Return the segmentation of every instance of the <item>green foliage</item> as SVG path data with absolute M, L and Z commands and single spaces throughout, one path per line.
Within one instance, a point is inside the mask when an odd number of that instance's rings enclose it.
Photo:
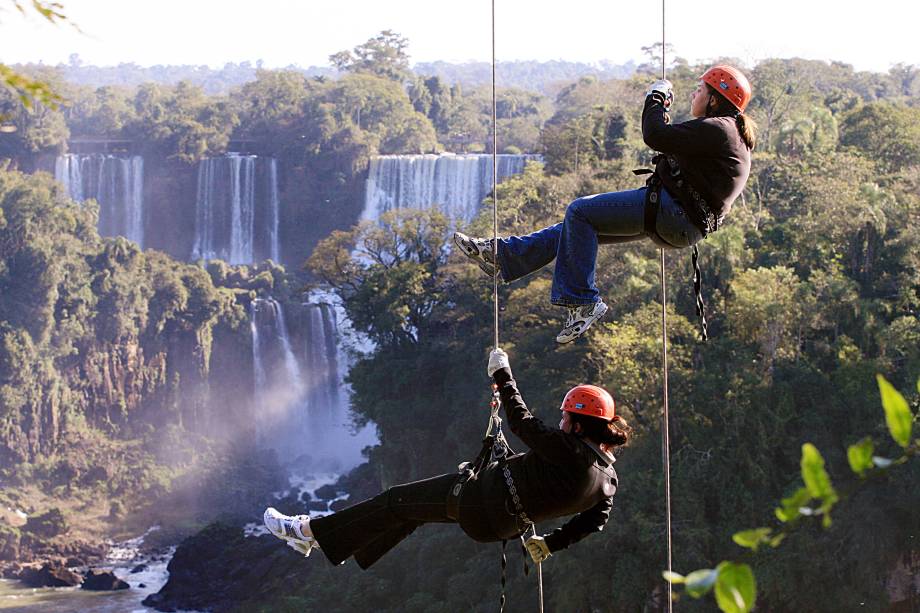
M 176 87 L 168 88 L 151 84 L 139 86 L 134 98 L 134 119 L 125 125 L 123 132 L 128 137 L 149 143 L 162 153 L 188 163 L 194 162 L 207 155 L 219 154 L 226 151 L 231 133 L 239 124 L 239 118 L 229 101 L 220 99 L 209 99 L 201 88 L 181 81 Z
M 873 466 L 872 457 L 873 459 L 874 443 L 870 437 L 866 437 L 859 442 L 849 446 L 847 449 L 847 456 L 850 467 L 852 471 L 861 477 Z
M 357 73 L 367 73 L 399 82 L 403 81 L 408 77 L 409 71 L 408 40 L 392 30 L 383 30 L 375 37 L 357 46 L 351 51 L 341 51 L 330 56 L 330 62 L 337 70 Z
M 307 264 L 313 272 L 338 291 L 344 302 L 354 326 L 382 345 L 388 347 L 420 342 L 428 330 L 428 320 L 435 305 L 442 300 L 442 280 L 438 270 L 446 259 L 447 221 L 438 210 L 426 212 L 397 209 L 381 216 L 379 225 L 363 223 L 350 232 L 335 232 L 320 244 Z
M 167 385 L 167 368 L 175 378 L 180 367 L 206 375 L 211 349 L 212 329 L 220 321 L 233 328 L 243 317 L 231 290 L 216 288 L 207 272 L 193 265 L 179 264 L 158 251 L 143 252 L 125 238 L 101 239 L 96 231 L 96 208 L 91 204 L 83 207 L 68 200 L 47 174 L 29 175 L 0 170 L 0 342 L 0 421 L 0 458 L 18 462 L 49 454 L 70 444 L 67 439 L 89 427 L 127 436 L 138 423 L 131 424 L 128 417 L 145 408 L 144 403 Z M 195 413 L 194 399 L 179 403 L 183 410 Z M 145 416 L 156 423 L 165 417 L 153 411 Z M 67 483 L 66 470 L 58 475 Z
M 717 568 L 718 577 L 715 584 L 715 597 L 720 610 L 726 613 L 746 613 L 754 608 L 756 599 L 756 582 L 751 568 L 745 564 L 737 564 L 729 562 L 723 562 Z
M 865 105 L 849 114 L 844 121 L 841 140 L 842 144 L 852 146 L 867 153 L 880 162 L 881 168 L 891 171 L 898 171 L 909 166 L 920 164 L 920 109 L 886 102 L 877 102 Z
M 731 538 L 736 544 L 756 553 L 762 545 L 768 544 L 773 548 L 778 547 L 803 517 L 820 516 L 822 527 L 826 530 L 831 527 L 830 510 L 843 498 L 851 497 L 856 489 L 849 490 L 841 496 L 831 483 L 822 455 L 812 443 L 802 445 L 801 476 L 805 486 L 797 488 L 791 496 L 783 498 L 780 507 L 775 510 L 776 517 L 786 525 L 777 534 L 770 528 L 764 527 L 736 532 Z M 685 577 L 678 573 L 663 571 L 664 579 L 675 585 L 684 585 L 687 593 L 696 599 L 705 594 L 714 586 L 716 603 L 721 611 L 728 613 L 751 611 L 756 599 L 756 583 L 752 569 L 748 564 L 723 561 L 714 570 L 703 569 L 692 572 Z M 863 479 L 852 488 L 863 486 L 869 471 L 884 471 L 898 464 L 903 464 L 920 449 L 916 443 L 910 448 L 910 425 L 914 418 L 905 400 L 882 375 L 877 375 L 882 403 L 892 437 L 905 449 L 901 457 L 892 461 L 872 456 L 874 444 L 870 436 L 847 448 L 847 457 L 851 471 Z M 814 501 L 821 503 L 817 508 L 809 506 Z
M 905 399 L 882 375 L 877 375 L 877 379 L 888 428 L 892 437 L 901 447 L 906 448 L 910 445 L 914 418 Z

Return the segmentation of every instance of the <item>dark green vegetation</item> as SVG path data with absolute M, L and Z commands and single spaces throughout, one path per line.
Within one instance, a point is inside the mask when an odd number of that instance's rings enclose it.
M 920 366 L 918 244 L 917 144 L 902 146 L 920 111 L 898 82 L 878 75 L 856 75 L 841 66 L 771 61 L 753 71 L 756 96 L 751 111 L 761 124 L 761 143 L 745 202 L 738 202 L 727 227 L 705 242 L 703 252 L 712 340 L 703 346 L 696 341 L 688 254 L 670 255 L 672 458 L 676 569 L 699 568 L 743 553 L 730 539 L 735 530 L 770 523 L 775 501 L 798 488 L 801 445 L 811 441 L 825 453 L 828 469 L 846 484 L 846 447 L 871 433 L 884 454 L 896 455 L 880 412 L 874 373 L 883 372 L 917 404 L 915 384 Z M 490 339 L 490 285 L 476 268 L 446 253 L 439 219 L 409 213 L 391 218 L 387 231 L 364 228 L 331 237 L 316 249 L 309 267 L 340 290 L 356 323 L 379 343 L 376 353 L 353 367 L 351 378 L 359 413 L 379 424 L 383 444 L 370 455 L 388 484 L 451 470 L 457 460 L 474 455 L 486 419 L 487 383 L 483 370 Z M 543 419 L 555 423 L 559 400 L 570 385 L 584 381 L 607 385 L 640 435 L 618 464 L 623 483 L 608 530 L 551 559 L 545 566 L 548 611 L 636 610 L 661 599 L 664 552 L 663 492 L 658 423 L 660 392 L 656 252 L 648 246 L 610 247 L 602 251 L 598 282 L 614 313 L 583 342 L 558 348 L 552 341 L 564 314 L 548 305 L 549 270 L 502 289 L 502 338 L 526 398 Z M 918 468 L 911 464 L 863 489 L 836 509 L 831 530 L 805 528 L 777 549 L 753 558 L 761 610 L 841 611 L 856 608 L 889 610 L 889 602 L 907 599 L 893 579 L 918 527 Z M 636 185 L 628 171 L 645 157 L 635 125 L 641 81 L 603 82 L 585 79 L 561 92 L 553 119 L 545 125 L 546 170 L 536 166 L 499 188 L 501 231 L 523 232 L 560 219 L 566 203 L 576 195 Z M 265 606 L 356 611 L 370 597 L 378 610 L 489 610 L 498 605 L 498 547 L 470 546 L 455 529 L 426 527 L 368 573 L 303 563 L 307 586 Z M 516 577 L 512 584 L 512 610 L 535 609 L 536 585 Z M 370 237 L 373 257 L 347 263 L 347 247 Z M 679 97 L 688 92 L 699 67 L 674 70 Z M 681 610 L 709 610 L 711 602 L 686 601 Z M 488 235 L 490 221 L 482 218 L 473 231 Z M 897 140 L 875 138 L 879 132 L 900 136 Z M 678 102 L 675 117 L 686 116 Z
M 252 513 L 260 500 L 280 485 L 277 460 L 251 448 L 251 421 L 248 414 L 251 364 L 238 356 L 251 355 L 245 306 L 257 293 L 274 292 L 284 297 L 286 280 L 280 268 L 269 266 L 226 270 L 217 263 L 209 270 L 175 261 L 156 251 L 142 252 L 124 238 L 100 239 L 96 229 L 96 207 L 74 205 L 48 176 L 1 171 L 0 180 L 0 386 L 0 505 L 36 514 L 59 506 L 73 539 L 95 541 L 105 536 L 146 529 L 144 524 L 161 521 L 191 524 L 214 515 Z M 2 559 L 13 560 L 66 551 L 66 543 L 26 523 L 22 531 L 35 534 L 31 541 L 21 540 L 15 528 L 3 539 L 10 548 Z M 222 445 L 234 442 L 235 452 Z
M 726 227 L 702 245 L 712 341 L 697 343 L 688 254 L 669 254 L 672 438 L 676 570 L 694 569 L 739 556 L 732 533 L 770 522 L 775 502 L 798 488 L 801 445 L 809 441 L 821 449 L 833 474 L 844 474 L 847 446 L 873 434 L 881 455 L 895 455 L 880 416 L 874 374 L 881 371 L 900 390 L 913 390 L 920 367 L 919 140 L 913 136 L 920 114 L 916 69 L 901 66 L 887 75 L 858 73 L 843 65 L 778 60 L 761 63 L 751 74 L 756 94 L 750 110 L 762 130 L 752 178 Z M 293 295 L 300 284 L 278 267 L 201 269 L 96 233 L 93 209 L 69 204 L 47 177 L 0 172 L 0 429 L 5 505 L 16 506 L 40 490 L 45 512 L 64 499 L 80 502 L 102 493 L 124 505 L 104 512 L 117 515 L 177 492 L 195 461 L 222 468 L 204 473 L 211 509 L 239 500 L 256 501 L 271 489 L 271 461 L 220 462 L 221 445 L 242 419 L 233 400 L 251 393 L 246 303 L 256 294 Z M 343 206 L 360 182 L 370 154 L 484 149 L 488 142 L 488 92 L 404 74 L 401 55 L 373 55 L 373 44 L 341 56 L 345 77 L 313 80 L 293 71 L 262 72 L 231 96 L 209 96 L 193 85 L 61 89 L 70 102 L 58 111 L 18 112 L 14 96 L 0 101 L 0 112 L 17 113 L 18 133 L 0 136 L 0 154 L 28 168 L 30 158 L 58 150 L 70 134 L 135 139 L 154 154 L 187 162 L 225 149 L 233 138 L 259 141 L 311 190 Z M 491 340 L 490 285 L 477 269 L 448 252 L 445 219 L 408 211 L 388 218 L 385 231 L 365 227 L 334 233 L 313 252 L 309 274 L 338 288 L 356 326 L 377 341 L 376 351 L 356 364 L 350 375 L 358 418 L 377 422 L 382 444 L 370 454 L 379 487 L 447 471 L 476 452 L 487 414 L 488 388 L 483 366 Z M 600 255 L 599 283 L 612 312 L 584 341 L 560 347 L 552 341 L 564 314 L 548 304 L 549 271 L 502 288 L 502 338 L 525 397 L 538 415 L 553 424 L 565 389 L 583 381 L 607 386 L 639 436 L 617 465 L 623 482 L 609 527 L 546 563 L 547 611 L 634 611 L 662 599 L 664 524 L 658 424 L 660 408 L 657 254 L 649 245 L 606 247 Z M 638 131 L 639 108 L 649 75 L 621 80 L 581 79 L 562 88 L 553 100 L 532 92 L 504 89 L 500 95 L 500 147 L 544 152 L 546 161 L 499 188 L 501 232 L 524 232 L 561 219 L 566 203 L 580 194 L 639 186 L 629 170 L 649 160 Z M 831 530 L 804 529 L 752 559 L 761 610 L 882 611 L 909 597 L 896 586 L 920 522 L 917 466 L 908 465 L 872 483 L 836 509 Z M 239 611 L 488 611 L 498 607 L 499 547 L 475 545 L 454 528 L 425 526 L 369 572 L 329 566 L 319 555 L 305 563 L 280 544 Z M 509 611 L 536 609 L 536 586 L 519 576 L 516 548 L 511 548 Z M 680 64 L 669 75 L 676 85 L 675 120 L 687 119 L 686 98 L 702 68 Z M 375 248 L 370 258 L 354 260 L 349 251 L 360 238 Z M 712 603 L 687 600 L 681 610 L 706 610 Z M 384 65 L 358 61 L 364 52 Z M 60 508 L 72 531 L 71 509 Z M 472 230 L 488 234 L 484 218 Z M 4 543 L 20 537 L 3 529 Z

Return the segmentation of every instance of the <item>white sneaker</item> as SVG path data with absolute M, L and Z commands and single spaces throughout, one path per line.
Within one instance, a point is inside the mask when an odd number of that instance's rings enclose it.
M 266 528 L 275 536 L 287 542 L 290 547 L 307 557 L 309 556 L 313 548 L 319 547 L 313 535 L 309 525 L 310 519 L 308 515 L 288 516 L 282 514 L 274 508 L 268 507 L 264 513 L 263 522 Z
M 572 341 L 582 335 L 585 331 L 605 314 L 608 308 L 602 300 L 592 304 L 569 308 L 569 314 L 564 328 L 556 337 L 557 343 L 567 343 Z
M 466 256 L 475 262 L 484 273 L 491 277 L 497 276 L 498 268 L 495 263 L 492 239 L 472 238 L 460 232 L 455 232 L 453 238 L 456 245 Z

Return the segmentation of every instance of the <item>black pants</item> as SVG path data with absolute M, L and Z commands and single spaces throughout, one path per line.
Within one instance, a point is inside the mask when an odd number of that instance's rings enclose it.
M 446 474 L 427 479 L 392 487 L 375 497 L 364 501 L 327 516 L 311 520 L 311 529 L 322 551 L 333 564 L 338 564 L 353 556 L 362 569 L 366 569 L 421 525 L 428 522 L 455 523 L 447 514 L 447 497 L 457 477 L 457 474 Z M 477 497 L 464 495 L 460 505 L 466 507 L 465 512 L 477 512 L 469 506 L 478 506 Z

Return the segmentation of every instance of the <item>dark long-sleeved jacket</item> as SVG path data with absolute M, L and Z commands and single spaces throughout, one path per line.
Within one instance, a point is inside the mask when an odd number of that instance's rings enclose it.
M 693 202 L 691 187 L 705 200 L 714 215 L 721 218 L 727 216 L 735 199 L 741 194 L 750 173 L 751 163 L 751 152 L 740 137 L 734 117 L 727 116 L 700 118 L 676 124 L 669 124 L 662 96 L 650 95 L 646 99 L 642 117 L 642 132 L 645 143 L 651 148 L 665 154 L 680 167 L 677 176 L 667 159 L 660 160 L 655 170 L 664 186 L 685 208 Z
M 494 376 L 510 428 L 530 449 L 509 458 L 508 463 L 525 512 L 537 524 L 545 520 L 576 514 L 568 522 L 547 536 L 546 541 L 551 551 L 559 551 L 580 540 L 589 534 L 602 530 L 608 520 L 618 483 L 617 475 L 613 467 L 614 458 L 572 434 L 568 434 L 557 428 L 548 427 L 528 410 L 509 369 L 499 369 Z M 504 503 L 487 505 L 491 527 L 499 538 L 510 538 L 520 533 L 522 529 L 500 470 L 483 470 L 473 488 L 481 490 L 475 494 Z M 485 539 L 467 530 L 473 538 Z

